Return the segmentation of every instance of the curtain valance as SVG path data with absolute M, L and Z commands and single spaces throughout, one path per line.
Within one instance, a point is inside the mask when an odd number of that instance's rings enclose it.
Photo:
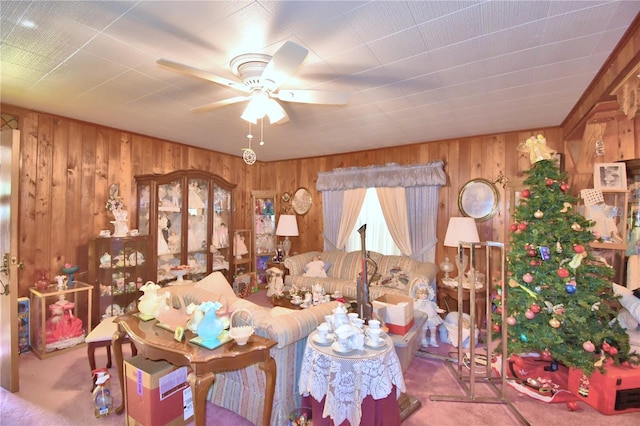
M 345 168 L 339 168 L 329 172 L 319 172 L 316 187 L 317 191 L 342 191 L 350 189 L 365 188 L 399 187 L 440 186 L 446 185 L 446 175 L 443 168 L 443 161 L 439 160 L 424 164 L 404 166 L 392 163 L 382 166 L 376 166 Z

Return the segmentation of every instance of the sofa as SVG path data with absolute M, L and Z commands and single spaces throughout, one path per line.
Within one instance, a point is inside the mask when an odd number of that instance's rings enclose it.
M 199 282 L 164 288 L 168 291 L 182 296 L 185 304 L 194 303 L 198 304 L 208 301 L 220 301 L 227 306 L 229 313 L 242 308 L 250 311 L 256 334 L 269 338 L 278 343 L 271 350 L 271 355 L 275 361 L 277 370 L 274 400 L 270 425 L 287 425 L 288 414 L 300 405 L 301 397 L 298 393 L 298 378 L 307 336 L 338 306 L 338 302 L 332 302 L 319 305 L 303 310 L 293 310 L 281 307 L 267 308 L 236 296 L 226 278 L 219 272 L 214 272 Z M 257 425 L 263 425 L 263 419 L 265 391 L 265 374 L 256 364 L 241 370 L 217 373 L 208 397 L 211 402 L 235 412 Z
M 327 294 L 332 294 L 338 290 L 345 298 L 357 299 L 357 279 L 362 270 L 362 252 L 326 251 L 327 252 L 312 251 L 293 256 L 285 259 L 284 264 L 288 271 L 285 280 L 285 289 L 291 289 L 292 287 L 312 289 L 314 284 L 321 284 Z M 429 285 L 435 294 L 436 286 L 437 265 L 432 262 L 421 262 L 407 256 L 385 255 L 376 252 L 370 251 L 369 256 L 377 265 L 377 272 L 370 281 L 369 293 L 372 300 L 386 294 L 393 294 L 410 295 L 410 290 L 423 283 Z M 316 256 L 324 262 L 327 277 L 315 277 L 305 276 L 305 268 Z

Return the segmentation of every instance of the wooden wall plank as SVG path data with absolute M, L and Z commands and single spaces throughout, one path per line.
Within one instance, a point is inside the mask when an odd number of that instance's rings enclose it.
M 69 121 L 56 118 L 53 122 L 52 167 L 51 190 L 51 212 L 55 212 L 55 214 L 48 213 L 51 218 L 51 253 L 52 257 L 50 267 L 54 271 L 59 271 L 64 263 L 67 235 L 66 230 L 68 209 L 66 209 L 67 181 L 67 167 L 69 131 Z
M 53 121 L 52 117 L 43 115 L 39 118 L 37 145 L 36 194 L 35 217 L 36 248 L 35 250 L 36 262 L 36 268 L 52 271 L 51 245 L 52 237 L 59 237 L 60 235 L 52 235 L 51 222 L 52 218 L 51 201 L 51 190 L 53 142 Z

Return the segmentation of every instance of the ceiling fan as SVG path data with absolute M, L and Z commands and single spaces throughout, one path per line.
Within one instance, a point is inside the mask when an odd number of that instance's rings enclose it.
M 229 98 L 194 108 L 192 112 L 203 112 L 224 106 L 245 101 L 250 101 L 241 118 L 256 124 L 257 120 L 267 115 L 271 124 L 289 120 L 285 111 L 277 101 L 330 105 L 345 105 L 349 100 L 350 94 L 345 92 L 310 90 L 279 89 L 286 79 L 295 73 L 308 54 L 308 49 L 288 40 L 276 52 L 273 56 L 255 53 L 244 54 L 237 56 L 230 61 L 231 70 L 241 81 L 236 81 L 202 70 L 166 59 L 160 59 L 156 62 L 162 67 L 181 74 L 205 80 L 240 91 L 247 95 Z

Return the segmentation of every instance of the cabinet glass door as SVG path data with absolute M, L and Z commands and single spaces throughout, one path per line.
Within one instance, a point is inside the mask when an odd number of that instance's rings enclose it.
M 157 253 L 158 257 L 157 262 L 157 281 L 160 282 L 172 280 L 176 278 L 172 272 L 172 268 L 176 268 L 181 265 L 182 251 L 182 213 L 181 209 L 182 203 L 182 191 L 181 180 L 180 179 L 164 184 L 158 184 L 158 229 L 157 238 L 158 242 Z
M 188 252 L 187 263 L 192 280 L 198 280 L 204 277 L 207 271 L 208 253 L 207 241 L 209 210 L 209 181 L 204 179 L 192 178 L 188 180 L 188 188 L 187 201 L 188 211 L 187 222 L 188 226 L 187 241 L 187 250 Z
M 225 270 L 229 270 L 230 248 L 231 246 L 229 225 L 231 218 L 231 192 L 218 185 L 214 185 L 213 220 L 212 236 L 211 240 L 212 266 L 211 271 Z
M 150 184 L 138 185 L 138 223 L 138 230 L 140 235 L 149 235 L 150 211 Z

